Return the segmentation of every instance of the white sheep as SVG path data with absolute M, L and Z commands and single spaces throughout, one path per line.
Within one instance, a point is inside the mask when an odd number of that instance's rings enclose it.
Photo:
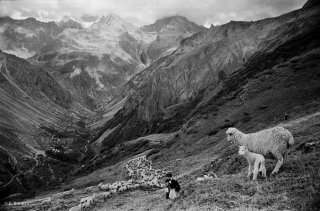
M 196 180 L 200 182 L 200 181 L 204 181 L 204 178 L 202 177 L 198 177 Z
M 97 194 L 95 198 L 95 202 L 104 202 L 105 198 L 106 198 L 104 193 L 101 193 Z
M 109 192 L 103 192 L 104 199 L 106 199 L 110 197 L 111 196 L 111 192 L 107 191 Z
M 109 185 L 110 190 L 114 190 L 118 188 L 116 187 L 118 187 L 116 183 L 112 183 L 114 184 Z
M 87 187 L 86 190 L 87 193 L 92 192 L 94 192 L 96 188 L 97 187 L 91 186 L 89 187 Z
M 81 205 L 77 205 L 77 206 L 72 207 L 68 210 L 71 211 L 81 211 Z
M 47 199 L 42 201 L 41 204 L 41 208 L 47 209 L 46 208 L 47 206 L 51 206 L 52 200 L 51 196 L 50 198 L 49 196 Z
M 134 188 L 139 188 L 140 186 L 140 184 L 136 184 L 135 183 Z
M 110 190 L 110 184 L 105 184 L 104 186 L 101 182 L 98 186 L 100 191 L 106 191 Z
M 89 197 L 82 198 L 80 201 L 80 203 L 81 207 L 83 203 L 90 202 L 91 205 L 93 203 L 93 199 L 92 196 L 87 196 Z
M 118 192 L 115 190 L 111 190 L 110 193 L 112 194 L 116 194 Z
M 253 172 L 253 180 L 256 180 L 257 178 L 258 172 L 262 172 L 263 177 L 267 177 L 266 176 L 265 159 L 263 155 L 251 152 L 250 152 L 246 146 L 239 146 L 239 154 L 244 156 L 245 157 L 247 161 L 249 166 L 248 168 L 248 172 L 247 177 L 250 177 Z
M 244 133 L 235 128 L 229 128 L 226 132 L 227 136 L 227 140 L 233 143 L 240 145 L 246 146 L 250 152 L 259 153 L 257 154 L 266 155 L 270 152 L 278 161 L 276 165 L 271 174 L 271 175 L 276 174 L 279 170 L 283 163 L 284 156 L 288 150 L 289 146 L 294 144 L 294 140 L 292 134 L 286 129 L 282 127 L 273 127 L 275 128 L 266 129 L 255 133 L 247 134 Z
M 75 191 L 74 187 L 73 189 L 72 189 L 68 191 L 62 192 L 61 195 L 64 199 L 65 197 L 74 195 Z
M 94 195 L 84 198 L 83 197 L 80 201 L 81 210 L 84 210 L 88 208 L 94 204 L 96 201 L 97 203 L 97 196 L 96 194 L 92 194 Z
M 80 206 L 81 210 L 87 210 L 85 209 L 90 208 L 93 203 L 90 201 L 86 201 L 82 203 L 81 204 Z

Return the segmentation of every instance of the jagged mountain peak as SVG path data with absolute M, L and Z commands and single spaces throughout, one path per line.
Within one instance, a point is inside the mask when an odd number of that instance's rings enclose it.
M 73 21 L 76 22 L 74 18 L 71 17 L 66 15 L 67 16 L 63 16 L 60 21 L 60 23 L 63 22 Z
M 57 23 L 61 29 L 62 30 L 66 29 L 67 28 L 72 28 L 81 29 L 83 28 L 80 23 L 79 23 L 71 17 L 67 16 L 65 16 L 60 20 L 61 21 Z
M 105 16 L 102 16 L 99 20 L 100 22 L 104 22 L 108 23 L 112 21 L 124 21 L 121 17 L 113 13 L 111 13 Z
M 156 22 L 154 24 L 148 25 L 143 26 L 142 29 L 145 31 L 151 31 L 162 32 L 160 31 L 169 26 L 170 26 L 176 30 L 195 31 L 199 31 L 203 29 L 205 27 L 201 26 L 200 26 L 193 22 L 182 16 L 177 16 L 179 15 L 175 16 L 166 17 L 156 20 Z
M 52 26 L 57 26 L 57 24 L 53 21 L 45 22 L 38 20 L 37 19 L 33 17 L 29 17 L 24 19 L 14 19 L 8 16 L 3 16 L 5 17 L 0 17 L 0 24 L 5 23 L 16 24 L 25 26 L 29 26 L 42 25 L 44 24 Z
M 127 22 L 121 17 L 113 13 L 111 13 L 105 16 L 101 16 L 96 22 L 96 24 L 109 25 L 117 25 L 115 24 L 129 25 L 129 23 Z
M 115 14 L 111 13 L 105 16 L 102 16 L 94 23 L 88 28 L 96 30 L 104 29 L 102 30 L 108 29 L 114 31 L 114 32 L 117 31 L 120 33 L 127 32 L 125 31 L 131 32 L 136 30 L 137 28 L 131 24 L 127 22 L 121 17 Z

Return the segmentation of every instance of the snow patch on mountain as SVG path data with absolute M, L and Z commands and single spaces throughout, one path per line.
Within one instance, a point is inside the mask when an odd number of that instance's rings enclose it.
M 100 90 L 104 88 L 105 87 L 103 83 L 102 83 L 100 79 L 101 77 L 101 76 L 98 72 L 100 71 L 96 68 L 92 68 L 86 67 L 85 70 L 90 76 L 91 77 L 95 80 L 96 84 Z
M 26 48 L 23 47 L 19 49 L 9 50 L 4 50 L 3 52 L 10 54 L 16 55 L 18 57 L 25 59 L 29 58 L 35 55 L 35 53 L 36 52 L 32 51 L 31 52 L 26 49 Z
M 80 75 L 81 73 L 81 69 L 77 67 L 73 66 L 73 72 L 71 72 L 70 77 L 71 78 L 72 78 L 77 75 Z

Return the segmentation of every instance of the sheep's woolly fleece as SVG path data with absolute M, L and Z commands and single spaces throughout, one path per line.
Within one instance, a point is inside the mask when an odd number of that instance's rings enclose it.
M 268 154 L 269 152 L 278 151 L 283 155 L 286 153 L 289 146 L 294 144 L 294 140 L 292 134 L 286 129 L 282 127 L 277 127 L 273 128 L 267 129 L 254 133 L 246 134 L 242 132 L 235 128 L 229 128 L 226 132 L 227 136 L 227 140 L 239 145 L 247 146 L 250 151 L 253 152 L 264 155 Z

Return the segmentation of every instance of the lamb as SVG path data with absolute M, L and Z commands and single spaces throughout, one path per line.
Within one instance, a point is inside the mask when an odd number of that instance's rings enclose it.
M 273 127 L 275 128 L 266 129 L 255 133 L 247 134 L 244 133 L 235 128 L 229 128 L 226 132 L 227 136 L 227 140 L 233 143 L 240 145 L 246 146 L 249 151 L 263 155 L 266 155 L 270 153 L 278 160 L 276 165 L 271 174 L 272 175 L 276 174 L 279 170 L 283 163 L 284 157 L 290 146 L 294 144 L 294 139 L 291 133 L 286 129 L 282 127 Z
M 253 180 L 256 180 L 257 178 L 258 172 L 262 172 L 263 177 L 267 177 L 266 176 L 265 159 L 263 155 L 255 153 L 248 151 L 248 148 L 245 146 L 239 146 L 239 154 L 244 156 L 245 157 L 247 161 L 249 166 L 248 168 L 248 172 L 247 177 L 250 177 L 253 172 Z M 259 167 L 260 165 L 260 169 Z

